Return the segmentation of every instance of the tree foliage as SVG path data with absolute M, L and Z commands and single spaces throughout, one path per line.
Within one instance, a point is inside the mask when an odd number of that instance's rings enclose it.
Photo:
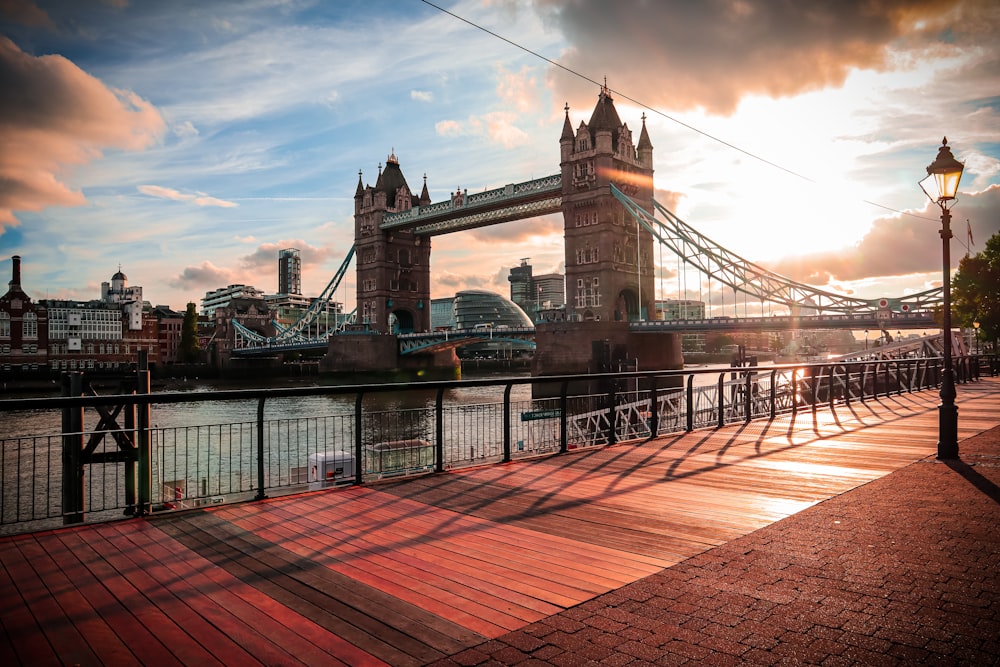
M 178 353 L 180 360 L 185 363 L 193 363 L 198 361 L 200 349 L 197 332 L 197 318 L 196 303 L 189 302 L 184 316 Z
M 981 340 L 996 342 L 1000 335 L 1000 232 L 987 240 L 983 251 L 973 256 L 967 256 L 960 261 L 958 269 L 952 281 L 952 300 L 953 312 L 961 326 L 971 327 L 976 320 L 980 323 L 979 335 Z

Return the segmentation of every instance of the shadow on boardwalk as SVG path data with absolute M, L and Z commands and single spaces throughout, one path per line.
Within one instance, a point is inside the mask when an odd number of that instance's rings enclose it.
M 994 378 L 959 387 L 960 461 L 936 461 L 937 397 L 933 392 L 892 396 L 723 429 L 394 482 L 0 539 L 0 663 L 5 664 L 309 664 L 470 665 L 483 664 L 896 664 L 996 664 L 1000 655 L 1000 536 L 1000 380 Z

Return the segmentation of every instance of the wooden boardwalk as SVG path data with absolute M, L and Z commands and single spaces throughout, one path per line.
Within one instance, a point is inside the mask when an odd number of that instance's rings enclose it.
M 529 461 L 459 471 L 401 481 L 172 514 L 0 538 L 0 664 L 310 664 L 422 665 L 512 631 L 670 566 L 935 453 L 938 395 L 932 391 L 887 397 L 776 419 Z M 960 440 L 1000 425 L 1000 378 L 991 378 L 958 387 Z

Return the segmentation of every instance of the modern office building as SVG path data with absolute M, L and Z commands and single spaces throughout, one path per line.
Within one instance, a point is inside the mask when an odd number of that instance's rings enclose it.
M 548 319 L 553 319 L 552 313 L 565 309 L 565 278 L 562 274 L 556 273 L 533 275 L 533 269 L 526 258 L 522 258 L 520 266 L 510 269 L 508 277 L 510 284 L 510 300 L 519 306 L 534 322 L 543 319 L 542 313 L 549 314 Z
M 455 297 L 448 297 L 446 298 L 431 299 L 431 317 L 432 329 L 436 331 L 455 328 L 455 315 L 454 311 Z
M 205 296 L 202 300 L 200 314 L 204 316 L 212 318 L 215 314 L 215 310 L 221 307 L 226 307 L 235 299 L 264 299 L 264 293 L 260 290 L 254 287 L 242 284 L 232 284 L 226 287 L 217 289 L 211 292 L 206 292 Z
M 502 326 L 513 328 L 533 327 L 532 319 L 515 303 L 499 294 L 483 290 L 467 290 L 456 293 L 454 307 L 456 329 L 473 329 L 478 325 L 489 326 L 495 328 Z
M 301 263 L 300 250 L 293 248 L 279 250 L 278 261 L 278 295 L 302 295 L 301 278 Z

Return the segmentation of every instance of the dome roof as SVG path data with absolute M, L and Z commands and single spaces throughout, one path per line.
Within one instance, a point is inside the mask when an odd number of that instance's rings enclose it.
M 119 270 L 119 271 L 115 273 L 112 277 L 112 281 L 116 281 L 120 280 L 123 281 L 127 281 L 127 277 L 124 273 Z

